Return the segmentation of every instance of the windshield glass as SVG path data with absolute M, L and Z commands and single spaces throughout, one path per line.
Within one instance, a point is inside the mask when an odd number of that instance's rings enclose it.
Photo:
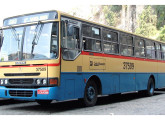
M 3 43 L 1 49 L 0 56 L 0 60 L 3 61 L 25 60 L 45 59 L 58 58 L 58 23 L 40 23 L 40 24 L 22 27 L 20 27 L 7 29 L 4 30 L 3 35 L 4 38 Z M 17 35 L 19 39 L 15 39 Z M 15 35 L 12 33 L 15 32 Z M 13 29 L 15 30 L 13 31 L 12 29 Z

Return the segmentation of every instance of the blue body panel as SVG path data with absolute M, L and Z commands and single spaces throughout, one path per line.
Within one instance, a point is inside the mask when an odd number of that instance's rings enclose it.
M 14 88 L 8 88 L 1 86 L 0 89 L 0 97 L 3 98 L 11 98 L 29 100 L 55 100 L 59 101 L 72 99 L 83 98 L 84 94 L 84 92 L 87 81 L 85 83 L 85 79 L 88 80 L 91 76 L 95 75 L 99 77 L 101 81 L 102 89 L 102 95 L 112 94 L 119 93 L 134 91 L 145 90 L 147 89 L 148 80 L 151 75 L 153 75 L 155 79 L 155 88 L 158 88 L 165 87 L 165 81 L 164 83 L 165 74 L 147 73 L 99 73 L 73 73 L 69 72 L 67 73 L 61 73 L 61 79 L 60 86 L 56 87 L 44 87 L 36 89 Z M 33 93 L 32 97 L 14 97 L 9 95 L 9 90 L 31 90 L 34 92 Z M 35 94 L 37 90 L 49 90 L 49 94 L 37 94 L 37 97 Z M 7 96 L 5 95 L 5 91 L 7 91 Z

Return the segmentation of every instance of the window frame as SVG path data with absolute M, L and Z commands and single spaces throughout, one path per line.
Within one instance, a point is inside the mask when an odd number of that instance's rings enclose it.
M 162 57 L 162 51 L 161 48 L 162 50 L 161 46 L 162 44 L 158 42 L 155 42 L 156 52 L 156 56 L 157 60 L 163 60 Z M 160 49 L 158 52 L 157 45 L 159 45 Z M 158 58 L 158 53 L 160 56 L 160 58 Z
M 138 58 L 142 58 L 145 59 L 146 57 L 146 53 L 145 40 L 144 38 L 138 36 L 134 36 L 134 57 Z M 136 53 L 135 49 L 137 48 L 140 49 L 144 49 L 144 54 L 145 56 L 144 57 L 138 56 L 136 56 L 135 51 Z M 144 47 L 145 48 L 140 47 L 135 45 L 135 42 L 138 40 L 139 40 L 143 41 Z M 139 39 L 137 39 L 137 38 L 138 38 Z
M 83 42 L 82 46 L 82 50 L 88 52 L 101 53 L 103 52 L 102 37 L 102 27 L 100 27 L 97 25 L 87 23 L 83 22 L 82 23 L 82 37 L 81 35 L 82 39 L 82 44 Z M 84 47 L 84 37 L 85 39 L 94 40 L 95 42 L 95 49 L 96 47 L 96 41 L 101 41 L 100 42 L 100 47 L 101 51 L 89 50 L 85 50 Z M 91 31 L 93 27 L 96 28 L 98 28 L 99 29 L 100 39 L 99 38 L 91 37 L 93 36 L 92 31 L 90 36 L 85 36 L 83 33 L 83 25 L 87 25 L 91 27 Z
M 165 43 L 161 43 L 161 55 L 162 59 L 161 60 L 165 61 L 165 57 L 163 53 L 165 53 L 165 50 L 164 52 L 162 46 L 165 46 Z
M 103 53 L 107 54 L 118 55 L 119 55 L 119 32 L 117 31 L 116 30 L 103 28 L 102 31 L 102 39 L 103 49 Z M 104 51 L 104 45 L 105 43 L 109 43 L 109 45 L 111 45 L 116 44 L 117 46 L 117 53 L 112 53 L 108 52 L 110 53 Z M 117 41 L 115 43 L 113 40 L 109 41 L 110 40 L 105 40 L 103 35 L 104 33 L 103 34 L 104 31 L 113 33 L 114 35 L 114 32 L 117 36 L 115 37 L 117 37 Z M 112 51 L 112 46 L 111 49 Z
M 66 61 L 75 61 L 73 60 L 77 59 L 77 57 L 81 54 L 82 50 L 82 34 L 81 36 L 82 32 L 81 34 L 82 30 L 81 31 L 82 27 L 81 25 L 78 25 L 82 23 L 80 22 L 79 22 L 75 24 L 71 22 L 67 24 L 70 25 L 68 24 L 73 25 L 73 28 L 78 28 L 79 30 L 79 40 L 80 40 L 79 44 L 80 48 L 79 49 L 65 48 L 62 47 L 62 41 L 60 43 L 60 47 L 64 49 L 72 50 L 76 50 L 80 52 L 73 58 L 75 59 L 67 59 L 63 58 L 63 54 L 62 57 L 62 59 Z M 68 31 L 65 31 L 66 29 L 65 27 L 65 30 L 63 31 L 62 23 L 60 24 L 62 25 L 58 25 L 61 27 L 61 31 L 60 29 L 61 33 L 60 38 L 61 37 L 60 39 L 62 40 L 63 38 L 62 39 L 63 35 L 62 33 L 64 32 L 66 32 Z M 75 21 L 73 19 L 69 19 L 64 17 L 65 18 L 62 18 L 61 22 L 63 22 L 66 24 L 65 21 Z M 65 37 L 67 34 L 68 33 L 65 33 Z
M 157 59 L 156 56 L 156 52 L 155 45 L 154 41 L 147 39 L 145 39 L 145 43 L 146 57 L 147 59 Z M 152 52 L 153 50 L 155 55 L 154 58 L 152 58 L 152 54 L 151 54 L 151 58 L 148 57 L 147 54 L 147 50 L 148 50 L 152 53 Z M 147 44 L 148 42 L 151 46 L 151 42 L 153 45 L 152 47 L 154 48 L 154 51 L 151 47 L 151 49 L 147 49 Z
M 120 42 L 119 47 L 120 45 L 119 50 L 120 48 L 120 54 L 121 56 L 134 57 L 134 36 L 131 34 L 126 33 L 122 32 L 120 32 L 119 36 Z M 129 46 L 130 47 L 132 48 L 132 55 L 125 55 L 121 54 L 121 50 L 122 46 L 126 46 L 128 51 Z M 128 40 L 126 39 L 127 44 L 126 42 L 126 44 L 123 44 L 122 41 L 121 37 L 122 37 L 125 36 L 127 37 L 125 38 L 130 37 L 132 38 L 132 45 L 128 45 L 128 44 Z

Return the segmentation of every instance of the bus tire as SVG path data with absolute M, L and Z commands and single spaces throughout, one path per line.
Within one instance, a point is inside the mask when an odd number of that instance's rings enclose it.
M 97 101 L 97 98 L 98 92 L 96 83 L 94 81 L 90 80 L 91 81 L 87 82 L 85 89 L 84 96 L 83 100 L 84 106 L 89 107 L 91 107 L 95 105 Z
M 42 106 L 47 106 L 51 104 L 52 100 L 36 100 L 38 101 L 36 102 Z
M 154 95 L 154 91 L 155 87 L 154 80 L 152 77 L 150 77 L 148 83 L 146 94 L 148 97 L 153 96 Z

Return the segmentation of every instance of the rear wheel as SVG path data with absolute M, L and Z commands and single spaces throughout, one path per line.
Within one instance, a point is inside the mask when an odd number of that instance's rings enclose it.
M 154 94 L 155 85 L 154 82 L 153 78 L 150 78 L 148 82 L 147 91 L 146 92 L 147 96 L 153 96 Z
M 36 100 L 38 101 L 36 102 L 42 106 L 47 106 L 51 104 L 52 100 Z
M 97 98 L 98 92 L 96 83 L 93 81 L 89 81 L 86 85 L 84 95 L 83 102 L 85 106 L 90 107 L 95 105 L 97 101 Z

